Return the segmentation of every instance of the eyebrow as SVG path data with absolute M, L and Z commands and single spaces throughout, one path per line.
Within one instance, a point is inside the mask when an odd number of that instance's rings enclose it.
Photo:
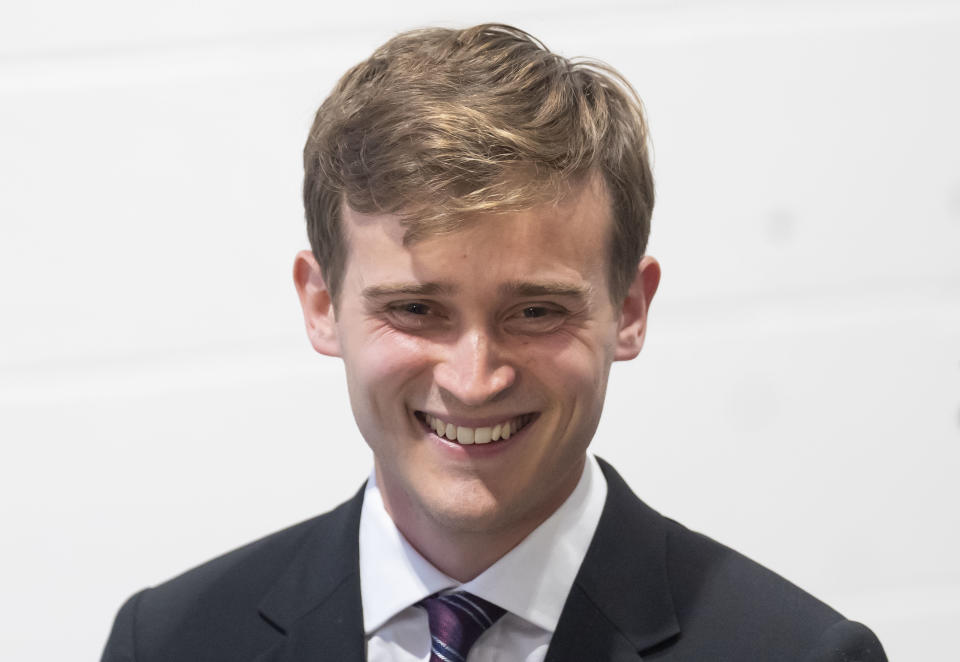
M 559 281 L 511 281 L 503 284 L 498 288 L 502 294 L 524 297 L 539 296 L 555 296 L 575 298 L 585 300 L 589 298 L 593 289 L 588 285 L 582 285 Z
M 409 296 L 413 297 L 451 295 L 456 294 L 457 287 L 446 284 L 434 282 L 420 283 L 411 282 L 407 283 L 388 283 L 369 286 L 362 291 L 362 297 L 367 300 L 373 300 L 395 296 Z

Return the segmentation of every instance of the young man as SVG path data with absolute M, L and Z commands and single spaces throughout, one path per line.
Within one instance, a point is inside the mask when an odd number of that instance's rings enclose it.
M 305 206 L 312 251 L 298 253 L 293 270 L 310 340 L 316 351 L 343 359 L 356 424 L 374 453 L 374 473 L 361 493 L 336 510 L 242 548 L 130 599 L 118 616 L 103 660 L 468 660 L 576 661 L 627 660 L 885 660 L 874 635 L 752 561 L 655 513 L 636 498 L 610 466 L 586 454 L 600 417 L 611 362 L 635 358 L 642 346 L 649 307 L 660 278 L 659 264 L 644 253 L 653 201 L 645 125 L 639 101 L 617 73 L 598 64 L 569 62 L 515 27 L 488 25 L 461 31 L 433 29 L 400 34 L 346 74 L 319 110 L 305 149 Z

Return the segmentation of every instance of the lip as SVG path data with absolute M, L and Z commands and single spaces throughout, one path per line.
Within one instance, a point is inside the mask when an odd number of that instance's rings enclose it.
M 498 449 L 513 445 L 513 441 L 524 438 L 526 432 L 539 418 L 539 412 L 532 412 L 499 418 L 473 418 L 447 417 L 420 410 L 414 410 L 414 417 L 424 431 L 434 440 L 449 448 L 469 453 L 483 453 L 494 452 Z M 456 441 L 439 436 L 435 432 L 426 422 L 426 415 L 432 415 L 446 422 L 459 426 L 476 428 L 481 427 L 492 427 L 500 423 L 525 415 L 531 416 L 530 420 L 518 431 L 512 434 L 509 439 L 502 439 L 484 444 L 461 444 Z

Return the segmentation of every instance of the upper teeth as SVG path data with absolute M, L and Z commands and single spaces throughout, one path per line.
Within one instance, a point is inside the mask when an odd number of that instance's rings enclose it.
M 484 427 L 474 428 L 454 425 L 429 414 L 424 414 L 425 421 L 438 435 L 465 445 L 472 444 L 484 444 L 501 439 L 507 439 L 530 421 L 531 415 L 525 414 L 503 422 L 491 427 Z

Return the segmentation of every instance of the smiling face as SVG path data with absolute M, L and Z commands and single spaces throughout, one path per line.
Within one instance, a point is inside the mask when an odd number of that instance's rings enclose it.
M 297 280 L 311 338 L 318 351 L 343 356 L 353 413 L 361 433 L 373 451 L 378 481 L 388 510 L 405 535 L 422 526 L 453 532 L 526 535 L 561 504 L 577 484 L 601 412 L 611 361 L 635 356 L 642 342 L 646 308 L 660 274 L 655 262 L 645 257 L 625 305 L 615 307 L 609 298 L 607 260 L 611 205 L 597 177 L 556 203 L 544 204 L 522 212 L 483 215 L 457 231 L 403 245 L 404 229 L 395 215 L 362 215 L 348 208 L 342 214 L 350 248 L 336 313 L 323 297 L 317 270 L 297 265 Z

